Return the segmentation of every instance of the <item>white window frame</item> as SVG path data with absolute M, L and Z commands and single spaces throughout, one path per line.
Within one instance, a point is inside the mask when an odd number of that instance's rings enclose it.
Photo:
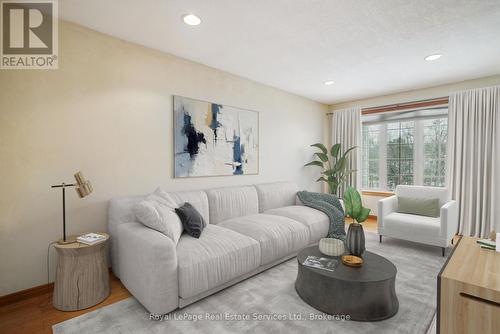
M 424 177 L 424 166 L 423 162 L 424 158 L 424 119 L 410 119 L 406 120 L 401 120 L 401 122 L 406 121 L 411 121 L 415 122 L 414 133 L 414 150 L 413 148 L 414 155 L 413 159 L 414 185 L 423 185 Z M 394 190 L 387 189 L 387 122 L 383 123 L 369 123 L 374 125 L 377 124 L 380 126 L 378 134 L 379 152 L 379 163 L 378 167 L 379 173 L 379 188 L 361 188 L 365 191 L 391 192 Z M 359 165 L 364 169 L 364 164 L 362 163 Z M 445 117 L 435 117 L 435 119 L 444 118 Z M 433 118 L 426 118 L 425 120 L 431 119 Z M 398 120 L 393 122 L 399 122 Z

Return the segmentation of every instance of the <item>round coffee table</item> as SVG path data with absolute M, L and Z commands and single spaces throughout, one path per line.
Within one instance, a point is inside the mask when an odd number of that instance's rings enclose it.
M 312 246 L 302 250 L 297 256 L 298 266 L 298 273 L 295 285 L 298 295 L 307 303 L 322 312 L 333 315 L 345 316 L 349 315 L 350 320 L 365 321 L 375 321 L 390 318 L 397 313 L 399 305 L 395 290 L 395 281 L 397 270 L 393 263 L 381 256 L 365 250 L 362 257 L 364 261 L 363 267 L 354 268 L 343 265 L 340 257 L 331 257 L 321 254 L 317 246 Z M 309 267 L 302 264 L 308 256 L 314 256 L 337 260 L 338 264 L 334 271 L 330 271 Z

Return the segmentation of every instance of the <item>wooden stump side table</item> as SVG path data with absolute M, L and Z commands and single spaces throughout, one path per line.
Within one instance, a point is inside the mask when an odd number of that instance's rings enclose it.
M 58 259 L 53 298 L 53 306 L 57 309 L 63 311 L 73 311 L 85 309 L 93 306 L 99 303 L 109 296 L 110 292 L 110 282 L 107 262 L 106 247 L 109 239 L 109 235 L 104 233 L 99 233 L 107 238 L 93 245 L 88 245 L 76 242 L 69 244 L 54 244 L 58 254 Z

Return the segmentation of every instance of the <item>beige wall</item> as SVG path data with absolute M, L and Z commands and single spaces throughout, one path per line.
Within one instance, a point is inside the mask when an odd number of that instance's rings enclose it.
M 320 190 L 319 185 L 314 182 L 318 171 L 301 167 L 312 158 L 311 143 L 321 141 L 327 106 L 205 66 L 116 39 L 76 25 L 62 22 L 60 26 L 60 69 L 52 71 L 0 71 L 0 296 L 41 284 L 47 281 L 46 264 L 47 245 L 61 236 L 61 193 L 49 186 L 62 181 L 71 182 L 73 173 L 80 170 L 93 182 L 95 192 L 85 199 L 79 199 L 73 190 L 67 194 L 67 225 L 70 233 L 89 231 L 106 231 L 107 200 L 115 196 L 146 193 L 159 186 L 169 190 L 195 189 L 286 180 L 296 181 L 303 189 Z M 260 111 L 260 175 L 239 176 L 186 179 L 172 179 L 172 98 L 174 94 Z M 51 279 L 56 256 L 51 251 Z
M 429 99 L 447 96 L 452 92 L 456 91 L 491 86 L 500 84 L 500 75 L 493 76 L 471 80 L 445 85 L 416 90 L 394 94 L 371 98 L 347 102 L 329 106 L 330 113 L 336 110 L 357 106 L 363 108 L 380 106 L 399 103 Z M 371 214 L 377 215 L 377 208 L 378 200 L 384 197 L 368 196 L 363 196 L 363 204 L 372 210 Z M 328 122 L 329 125 L 325 128 L 325 142 L 331 142 L 330 134 L 331 132 L 331 123 Z

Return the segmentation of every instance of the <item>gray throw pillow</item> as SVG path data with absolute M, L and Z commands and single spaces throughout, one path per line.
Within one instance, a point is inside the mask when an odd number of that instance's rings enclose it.
M 175 211 L 179 217 L 185 230 L 187 234 L 195 238 L 199 238 L 203 229 L 206 225 L 205 221 L 201 215 L 190 203 L 186 202 L 180 207 L 175 209 Z
M 435 217 L 439 217 L 440 210 L 439 205 L 439 198 L 433 198 L 429 199 L 417 198 L 405 197 L 397 196 L 398 204 L 398 213 L 404 213 L 424 216 Z

